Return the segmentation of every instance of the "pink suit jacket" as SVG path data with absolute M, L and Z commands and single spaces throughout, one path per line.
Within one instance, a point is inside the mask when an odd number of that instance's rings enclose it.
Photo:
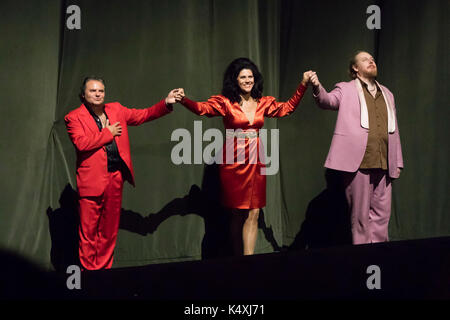
M 90 196 L 99 196 L 103 193 L 108 182 L 107 157 L 105 145 L 109 143 L 113 140 L 113 136 L 109 130 L 105 128 L 100 132 L 94 119 L 83 103 L 80 107 L 68 113 L 65 117 L 65 121 L 68 133 L 71 140 L 75 147 L 77 156 L 76 171 L 78 192 L 81 197 Z M 110 125 L 120 121 L 122 128 L 122 135 L 114 137 L 120 156 L 128 168 L 131 174 L 129 181 L 134 187 L 134 173 L 130 153 L 130 146 L 127 125 L 136 126 L 148 121 L 158 118 L 172 111 L 172 107 L 165 104 L 163 99 L 160 102 L 151 107 L 144 109 L 135 109 L 127 108 L 116 102 L 105 104 L 105 111 L 109 119 Z
M 361 126 L 361 109 L 356 80 L 346 82 L 341 82 L 336 84 L 334 89 L 329 93 L 320 85 L 318 96 L 313 95 L 318 106 L 324 109 L 337 110 L 338 114 L 335 128 L 329 152 L 325 162 L 325 167 L 336 170 L 350 172 L 356 172 L 359 168 L 365 153 L 368 137 L 369 130 Z M 388 169 L 390 178 L 398 178 L 399 174 L 397 168 L 403 168 L 403 162 L 401 145 L 396 114 L 395 116 L 395 131 L 388 134 Z M 393 95 L 385 86 L 380 86 L 395 114 L 395 104 Z

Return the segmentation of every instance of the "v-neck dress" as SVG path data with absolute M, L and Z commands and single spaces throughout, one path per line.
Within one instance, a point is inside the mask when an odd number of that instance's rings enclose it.
M 181 102 L 187 108 L 198 115 L 204 115 L 209 117 L 218 116 L 223 117 L 223 121 L 227 134 L 220 157 L 224 157 L 219 163 L 219 171 L 221 190 L 221 201 L 224 206 L 229 208 L 246 209 L 263 208 L 266 204 L 266 180 L 264 158 L 263 145 L 260 141 L 259 133 L 264 124 L 264 117 L 279 118 L 290 114 L 295 110 L 306 91 L 306 87 L 300 84 L 292 97 L 286 102 L 277 102 L 273 96 L 264 96 L 258 100 L 252 124 L 248 119 L 238 102 L 233 103 L 223 95 L 214 95 L 204 102 L 196 102 L 185 97 Z

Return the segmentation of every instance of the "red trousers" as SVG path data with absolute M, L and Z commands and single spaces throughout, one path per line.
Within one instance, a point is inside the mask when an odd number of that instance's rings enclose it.
M 113 261 L 113 254 L 116 242 L 119 226 L 122 199 L 123 181 L 122 175 L 120 171 L 109 173 L 109 182 L 101 196 L 93 197 L 80 197 L 79 202 L 79 213 L 80 217 L 79 236 L 79 255 L 81 264 L 85 269 L 92 270 L 107 268 L 111 268 Z

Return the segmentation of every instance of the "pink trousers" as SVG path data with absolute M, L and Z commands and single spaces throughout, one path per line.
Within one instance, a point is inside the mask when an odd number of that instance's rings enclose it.
M 388 241 L 388 227 L 391 210 L 391 200 L 392 190 L 391 181 L 387 172 L 380 169 L 361 169 L 354 173 L 344 173 L 345 193 L 346 197 L 351 213 L 351 228 L 353 240 L 353 244 L 359 244 Z

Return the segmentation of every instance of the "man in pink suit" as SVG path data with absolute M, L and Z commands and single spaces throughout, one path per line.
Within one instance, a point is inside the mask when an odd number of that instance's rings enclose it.
M 313 95 L 319 108 L 339 111 L 329 152 L 324 167 L 342 172 L 345 193 L 351 213 L 351 226 L 353 243 L 357 244 L 388 241 L 388 226 L 391 209 L 392 179 L 398 178 L 403 167 L 402 153 L 393 94 L 388 89 L 377 82 L 377 67 L 373 58 L 368 52 L 358 51 L 350 61 L 349 72 L 353 81 L 337 83 L 331 92 L 327 92 L 320 83 L 316 73 L 310 79 L 313 86 Z
M 80 261 L 83 267 L 90 270 L 106 268 L 112 268 L 113 256 L 119 225 L 122 197 L 123 183 L 125 179 L 134 186 L 134 173 L 131 159 L 127 125 L 136 126 L 163 116 L 171 112 L 177 89 L 172 90 L 167 97 L 151 107 L 144 109 L 132 109 L 124 107 L 119 102 L 104 103 L 105 93 L 105 87 L 104 80 L 96 77 L 86 77 L 83 82 L 80 94 L 81 106 L 66 115 L 65 122 L 69 136 L 76 149 L 77 160 L 76 167 L 77 185 L 79 197 L 79 212 L 80 216 L 79 237 L 79 251 Z

